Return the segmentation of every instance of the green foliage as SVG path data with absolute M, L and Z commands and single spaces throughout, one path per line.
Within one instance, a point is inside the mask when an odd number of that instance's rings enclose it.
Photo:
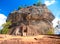
M 49 29 L 47 34 L 54 34 L 53 29 Z
M 42 0 L 38 0 L 38 2 L 34 5 L 39 6 L 42 4 L 41 1 Z
M 0 35 L 2 32 L 2 30 L 0 30 Z
M 22 9 L 21 5 L 20 7 L 19 5 L 18 10 Z
M 9 29 L 7 27 L 5 28 L 2 29 L 2 34 L 7 34 Z
M 9 30 L 9 26 L 11 25 L 11 22 L 9 21 L 2 25 L 3 27 L 2 31 L 1 29 L 1 34 L 7 34 Z
M 41 4 L 41 2 L 39 2 L 35 5 L 38 6 L 42 5 Z

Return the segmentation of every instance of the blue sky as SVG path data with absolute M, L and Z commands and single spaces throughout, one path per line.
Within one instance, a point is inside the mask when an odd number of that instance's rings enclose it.
M 18 10 L 16 9 L 20 6 L 25 6 L 23 5 L 29 6 L 33 5 L 33 4 L 38 2 L 38 0 L 0 0 L 0 26 L 4 23 L 9 13 L 15 10 Z M 42 3 L 46 4 L 46 5 L 48 8 L 53 14 L 56 18 L 55 19 L 53 22 L 54 26 L 58 24 L 56 23 L 60 18 L 60 0 L 41 0 L 42 2 Z
M 9 13 L 10 12 L 16 9 L 20 6 L 22 6 L 26 5 L 27 7 L 27 5 L 31 6 L 32 4 L 37 2 L 37 0 L 0 0 L 0 13 L 2 13 L 6 15 L 7 17 Z
M 4 15 L 8 16 L 8 14 L 12 11 L 13 11 L 19 7 L 20 6 L 28 5 L 28 6 L 33 4 L 39 1 L 37 0 L 0 0 L 0 14 L 4 14 Z M 46 0 L 42 0 L 42 3 L 47 3 L 48 7 L 49 10 L 50 8 L 51 12 L 56 16 L 54 17 L 59 17 L 60 15 L 56 15 L 59 14 L 60 14 L 59 12 L 60 10 L 60 5 L 59 7 L 60 1 L 60 0 Z M 53 3 L 51 2 L 54 1 Z M 48 3 L 46 2 L 48 1 Z M 51 3 L 52 3 L 52 4 L 51 5 Z

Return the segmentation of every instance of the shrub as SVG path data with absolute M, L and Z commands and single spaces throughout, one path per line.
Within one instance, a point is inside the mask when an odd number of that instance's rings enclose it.
M 33 5 L 37 6 L 40 6 L 42 4 L 41 1 L 42 0 L 37 0 L 39 1 L 35 4 Z
M 47 34 L 54 34 L 53 29 L 49 29 Z
M 1 29 L 1 34 L 7 34 L 9 30 L 9 26 L 11 25 L 11 22 L 9 21 L 2 25 L 3 27 L 2 31 Z
M 23 7 L 19 6 L 18 9 L 19 10 Z

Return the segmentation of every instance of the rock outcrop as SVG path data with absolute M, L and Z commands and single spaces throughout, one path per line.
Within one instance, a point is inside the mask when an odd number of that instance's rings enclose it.
M 12 25 L 8 28 L 11 28 L 9 29 L 9 33 L 7 34 L 15 35 L 26 36 L 30 36 L 43 34 L 47 34 L 50 32 L 48 31 L 52 31 L 50 33 L 52 33 L 53 32 L 52 21 L 55 17 L 53 15 L 47 8 L 45 5 L 46 4 L 43 4 L 39 6 L 31 6 L 24 8 L 21 9 L 10 13 L 7 19 L 7 21 L 11 21 Z

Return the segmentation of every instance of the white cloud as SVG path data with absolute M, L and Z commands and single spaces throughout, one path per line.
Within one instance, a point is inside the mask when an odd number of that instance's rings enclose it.
M 53 27 L 56 27 L 54 26 L 58 25 L 58 21 L 60 20 L 59 18 L 55 18 L 52 22 L 53 23 Z
M 4 24 L 5 23 L 7 18 L 4 14 L 0 14 L 0 30 L 2 27 L 1 28 L 2 24 Z
M 60 29 L 59 29 L 60 26 L 58 25 L 58 21 L 60 21 L 60 19 L 59 18 L 55 18 L 53 21 L 54 33 L 56 34 L 60 34 Z M 55 28 L 56 26 L 57 24 L 59 27 Z
M 45 0 L 45 4 L 48 6 L 49 6 L 55 3 L 57 1 L 53 0 Z

